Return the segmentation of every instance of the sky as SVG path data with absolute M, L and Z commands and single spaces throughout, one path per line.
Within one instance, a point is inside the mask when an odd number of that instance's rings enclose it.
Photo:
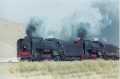
M 90 34 L 94 36 L 99 36 L 99 38 L 101 38 L 108 41 L 108 42 L 113 44 L 118 45 L 118 40 L 119 42 L 118 35 L 118 28 L 119 26 L 117 20 L 118 19 L 116 13 L 117 13 L 116 8 L 117 4 L 116 1 L 118 0 L 0 0 L 0 18 L 3 18 L 20 23 L 27 25 L 31 17 L 40 17 L 44 22 L 44 27 L 45 31 L 43 35 L 47 38 L 50 32 L 56 33 L 54 32 L 59 32 L 54 35 L 59 37 L 61 30 L 57 30 L 64 28 L 60 26 L 65 25 L 68 30 L 68 36 L 71 36 L 71 34 L 69 33 L 71 29 L 70 30 L 69 24 L 74 24 L 72 25 L 78 26 L 76 25 L 83 22 L 85 23 L 89 23 L 91 26 L 89 28 L 85 27 Z M 107 5 L 103 6 L 101 6 L 105 4 Z M 38 29 L 42 29 L 40 28 L 42 27 L 38 28 Z M 91 6 L 94 5 L 95 7 Z M 111 2 L 110 4 L 108 3 Z M 55 29 L 50 29 L 53 28 Z M 98 6 L 97 4 L 98 2 Z M 39 31 L 41 30 L 37 30 Z M 104 22 L 101 22 L 102 21 Z
M 88 6 L 93 0 L 85 0 L 87 1 L 81 0 L 70 0 L 72 1 L 66 0 L 67 1 L 63 0 L 0 0 L 0 17 L 4 17 L 9 19 L 21 22 L 25 22 L 24 23 L 29 20 L 30 17 L 33 16 L 45 16 L 54 17 L 52 16 L 56 17 L 57 15 L 57 17 L 63 13 L 64 16 L 63 17 L 69 13 L 78 8 L 79 8 L 83 9 L 79 6 L 84 5 Z

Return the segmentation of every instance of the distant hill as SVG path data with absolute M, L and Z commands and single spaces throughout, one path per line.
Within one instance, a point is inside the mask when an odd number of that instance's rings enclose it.
M 25 27 L 21 24 L 10 21 L 4 19 L 0 19 L 0 58 L 17 57 L 16 56 L 16 43 L 17 39 L 21 38 L 19 37 L 24 37 L 25 33 L 24 34 L 25 30 Z

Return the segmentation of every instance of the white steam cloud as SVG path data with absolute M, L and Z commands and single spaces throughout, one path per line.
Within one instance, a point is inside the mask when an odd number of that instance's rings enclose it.
M 103 20 L 103 19 L 107 21 L 105 22 L 110 24 L 111 20 L 110 21 L 109 17 L 103 16 L 100 11 L 99 8 L 93 6 L 95 2 L 93 1 L 95 0 L 71 0 L 73 1 L 67 0 L 56 0 L 51 1 L 47 6 L 42 6 L 42 8 L 45 9 L 40 11 L 42 12 L 38 14 L 38 16 L 33 17 L 31 20 L 29 25 L 32 25 L 32 27 L 36 28 L 31 31 L 28 31 L 33 33 L 30 33 L 34 36 L 37 36 L 45 38 L 54 38 L 67 40 L 70 39 L 77 37 L 79 33 L 81 30 L 85 30 L 86 34 L 86 36 L 92 36 L 90 37 L 100 36 L 98 35 L 102 32 L 100 31 L 106 27 L 107 26 L 104 26 L 102 22 Z M 29 26 L 27 30 L 31 29 L 30 28 Z

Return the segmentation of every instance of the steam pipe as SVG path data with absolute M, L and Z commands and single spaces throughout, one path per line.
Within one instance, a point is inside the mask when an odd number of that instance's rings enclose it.
M 83 40 L 83 48 L 84 56 L 86 53 L 85 42 L 85 40 Z

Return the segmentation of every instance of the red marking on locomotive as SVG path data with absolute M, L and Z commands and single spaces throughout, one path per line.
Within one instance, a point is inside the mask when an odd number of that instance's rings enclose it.
M 22 52 L 18 52 L 17 56 L 20 57 L 32 57 L 32 54 L 30 52 L 26 51 L 20 51 Z
M 95 54 L 91 54 L 91 58 L 94 59 L 98 58 L 97 57 L 97 55 Z

